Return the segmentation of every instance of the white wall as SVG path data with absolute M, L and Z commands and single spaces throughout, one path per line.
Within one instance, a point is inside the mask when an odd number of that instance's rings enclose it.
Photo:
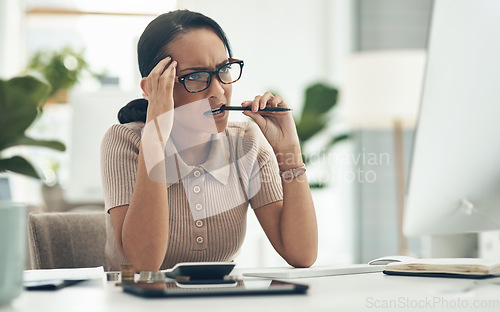
M 328 75 L 328 55 L 326 39 L 328 30 L 327 25 L 326 1 L 281 0 L 275 1 L 262 0 L 250 1 L 218 0 L 209 1 L 179 0 L 178 7 L 200 12 L 207 15 L 217 21 L 225 31 L 232 46 L 234 57 L 245 60 L 245 66 L 242 79 L 233 89 L 233 101 L 239 101 L 252 98 L 256 95 L 269 90 L 275 90 L 284 96 L 289 105 L 298 109 L 302 103 L 304 90 L 307 84 L 320 80 L 325 80 Z
M 22 59 L 24 43 L 25 39 L 23 25 L 24 18 L 23 11 L 23 0 L 1 0 L 0 5 L 0 78 L 10 78 L 18 73 L 23 63 Z

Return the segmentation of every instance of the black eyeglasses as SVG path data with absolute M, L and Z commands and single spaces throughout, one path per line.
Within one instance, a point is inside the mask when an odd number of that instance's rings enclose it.
M 211 81 L 213 76 L 216 75 L 221 83 L 226 84 L 231 84 L 239 80 L 241 76 L 244 63 L 242 60 L 239 60 L 230 58 L 228 63 L 220 67 L 214 71 L 199 71 L 187 74 L 176 78 L 176 81 L 182 84 L 189 93 L 195 93 L 203 91 L 209 88 Z

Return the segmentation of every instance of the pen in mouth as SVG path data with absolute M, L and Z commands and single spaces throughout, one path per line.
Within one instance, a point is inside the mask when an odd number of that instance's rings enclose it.
M 225 105 L 222 105 L 221 107 L 213 109 L 211 109 L 211 114 L 214 115 L 222 112 L 223 111 L 223 107 L 225 107 Z
M 221 107 L 214 109 L 211 110 L 212 114 L 217 114 L 223 111 L 247 111 L 251 110 L 251 107 L 232 106 L 228 106 L 222 105 Z M 259 109 L 259 111 L 266 111 L 270 112 L 274 111 L 275 112 L 289 111 L 293 110 L 291 108 L 277 107 L 266 107 L 263 109 Z

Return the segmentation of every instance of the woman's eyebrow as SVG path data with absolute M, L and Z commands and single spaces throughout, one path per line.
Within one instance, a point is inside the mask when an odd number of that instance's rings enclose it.
M 206 71 L 210 70 L 209 68 L 205 67 L 191 67 L 182 70 L 179 72 L 190 71 Z M 224 65 L 229 62 L 229 59 L 227 59 L 216 65 L 216 68 L 218 68 Z

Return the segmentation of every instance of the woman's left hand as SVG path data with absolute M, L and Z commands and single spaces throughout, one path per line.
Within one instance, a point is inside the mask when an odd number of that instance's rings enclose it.
M 278 112 L 257 111 L 267 106 L 274 107 L 288 107 L 280 95 L 273 96 L 270 92 L 266 92 L 264 95 L 255 97 L 253 101 L 244 101 L 241 106 L 246 107 L 250 106 L 253 109 L 242 113 L 254 119 L 275 152 L 286 151 L 296 149 L 299 145 L 299 140 L 297 134 L 296 127 L 292 115 L 290 111 Z

